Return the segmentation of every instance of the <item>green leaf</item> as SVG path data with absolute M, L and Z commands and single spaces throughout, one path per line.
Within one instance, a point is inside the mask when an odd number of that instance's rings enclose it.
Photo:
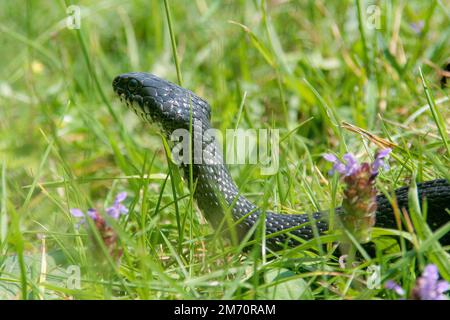
M 307 282 L 303 279 L 298 277 L 298 275 L 291 271 L 286 269 L 280 268 L 282 269 L 271 269 L 266 272 L 264 276 L 266 283 L 271 284 L 263 295 L 266 299 L 285 300 L 290 299 L 288 300 L 298 299 L 305 300 L 309 300 L 313 299 L 313 295 Z

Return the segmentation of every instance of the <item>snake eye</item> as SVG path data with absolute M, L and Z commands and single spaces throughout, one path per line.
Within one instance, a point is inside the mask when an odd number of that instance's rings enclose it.
M 137 80 L 133 79 L 130 79 L 128 82 L 128 87 L 129 91 L 133 92 L 134 91 L 137 89 L 139 84 Z

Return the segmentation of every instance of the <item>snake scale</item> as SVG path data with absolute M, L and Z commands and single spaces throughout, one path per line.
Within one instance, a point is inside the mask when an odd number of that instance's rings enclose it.
M 149 73 L 133 72 L 117 76 L 113 81 L 113 88 L 115 92 L 127 106 L 146 122 L 157 124 L 163 134 L 168 138 L 174 130 L 182 128 L 188 130 L 192 124 L 194 131 L 206 136 L 200 137 L 196 134 L 192 134 L 192 140 L 202 139 L 204 163 L 192 164 L 192 174 L 195 185 L 194 196 L 198 206 L 206 218 L 216 229 L 223 225 L 225 213 L 230 213 L 233 219 L 237 224 L 237 233 L 241 238 L 257 222 L 263 211 L 240 193 L 225 164 L 215 141 L 207 135 L 210 128 L 211 108 L 207 102 L 190 91 Z M 267 211 L 265 215 L 265 223 L 268 245 L 275 246 L 282 244 L 293 246 L 298 244 L 296 237 L 307 240 L 312 239 L 314 235 L 312 223 L 314 223 L 320 235 L 329 230 L 327 221 L 328 211 L 324 211 L 307 214 L 283 214 Z M 450 183 L 444 179 L 437 179 L 417 184 L 419 199 L 426 198 L 428 210 L 427 221 L 431 228 L 435 229 L 449 221 L 449 215 L 446 210 L 450 205 Z M 385 196 L 381 194 L 377 196 L 376 227 L 397 228 L 391 204 Z M 394 190 L 399 208 L 408 207 L 408 186 Z M 190 165 L 181 164 L 185 177 L 189 177 Z M 440 240 L 446 244 L 450 243 L 450 237 L 448 233 Z M 342 208 L 335 208 L 336 215 L 342 214 Z M 209 163 L 207 157 L 212 159 Z M 288 229 L 289 232 L 281 232 Z

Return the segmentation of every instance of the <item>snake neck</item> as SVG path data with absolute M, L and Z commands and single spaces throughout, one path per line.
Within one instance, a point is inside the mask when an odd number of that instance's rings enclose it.
M 191 164 L 181 164 L 185 179 L 190 187 L 193 181 L 194 194 L 198 207 L 214 228 L 222 227 L 229 228 L 231 220 L 227 219 L 227 214 L 233 222 L 240 221 L 236 228 L 239 237 L 242 238 L 253 225 L 258 222 L 263 211 L 241 194 L 224 162 L 221 148 L 210 130 L 209 123 L 205 124 L 200 131 L 198 125 L 192 133 Z M 310 239 L 314 236 L 310 221 L 315 221 L 319 233 L 325 232 L 328 228 L 324 213 L 318 212 L 308 215 L 285 215 L 267 211 L 265 215 L 266 234 L 278 233 L 283 230 L 293 228 L 290 234 L 305 239 Z M 284 233 L 267 240 L 269 244 L 288 242 L 293 245 L 296 241 L 291 239 Z M 190 178 L 192 169 L 192 181 Z
M 194 192 L 194 197 L 200 210 L 201 210 L 207 220 L 216 228 L 225 222 L 225 218 L 227 214 L 235 221 L 245 217 L 238 228 L 247 230 L 251 225 L 251 220 L 257 220 L 259 211 L 256 206 L 241 194 L 224 162 L 222 150 L 217 142 L 217 131 L 211 128 L 209 122 L 204 121 L 202 124 L 194 123 L 193 125 L 190 161 L 193 164 L 183 163 L 180 165 L 187 183 L 191 188 L 191 169 L 192 171 L 192 180 Z
M 211 165 L 193 164 L 192 169 L 192 174 L 194 185 L 194 196 L 197 202 L 198 207 L 202 211 L 206 218 L 215 228 L 219 227 L 221 223 L 224 223 L 224 218 L 226 214 L 230 215 L 234 222 L 247 215 L 251 216 L 252 212 L 256 215 L 256 206 L 243 196 L 239 194 L 238 189 L 232 179 L 228 170 L 224 164 Z M 189 166 L 183 166 L 185 178 L 190 176 L 190 170 Z

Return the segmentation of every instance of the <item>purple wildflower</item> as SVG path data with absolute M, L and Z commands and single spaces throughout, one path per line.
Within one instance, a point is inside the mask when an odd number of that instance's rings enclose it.
M 99 215 L 98 211 L 94 209 L 90 208 L 89 210 L 88 208 L 87 214 L 88 216 L 94 220 L 94 221 L 98 219 Z
M 73 216 L 78 218 L 80 217 L 84 217 L 84 213 L 79 209 L 77 208 L 73 208 L 71 209 L 70 210 L 70 211 L 72 215 Z
M 335 155 L 331 154 L 324 154 L 324 159 L 332 163 L 333 163 L 333 167 L 329 172 L 329 176 L 337 172 L 345 177 L 353 175 L 359 170 L 360 170 L 362 165 L 358 164 L 358 163 L 354 155 L 350 153 L 346 153 L 343 157 L 345 163 L 340 161 Z M 371 166 L 372 172 L 373 175 L 377 175 L 380 168 L 389 169 L 389 165 L 385 161 L 392 150 L 393 149 L 387 148 L 376 153 L 375 159 Z
M 71 215 L 77 218 L 84 217 L 85 217 L 85 215 L 81 210 L 77 208 L 72 208 L 74 209 L 70 209 Z M 97 210 L 91 208 L 87 211 L 86 215 L 93 219 L 94 220 L 96 220 L 98 216 L 98 214 Z
M 83 212 L 83 211 L 77 208 L 73 208 L 69 210 L 72 215 L 73 216 L 77 218 L 82 218 L 77 224 L 77 228 L 78 228 L 83 224 L 86 222 L 86 216 L 87 216 L 91 218 L 95 221 L 99 218 L 99 214 L 97 210 L 91 208 L 87 211 L 86 215 Z
M 419 22 L 414 22 L 410 24 L 411 29 L 417 34 L 420 34 L 422 31 L 424 27 L 424 21 L 422 20 L 417 21 Z
M 416 285 L 413 289 L 412 294 L 412 299 L 423 300 L 447 300 L 447 296 L 443 293 L 449 290 L 449 284 L 444 280 L 439 280 L 439 274 L 438 269 L 435 264 L 430 264 L 425 267 L 422 276 L 417 279 Z
M 123 215 L 128 213 L 128 209 L 121 203 L 127 198 L 127 192 L 120 192 L 116 197 L 113 206 L 108 208 L 105 210 L 108 215 L 114 219 L 117 220 L 121 214 Z M 69 210 L 73 217 L 82 218 L 77 225 L 78 228 L 86 222 L 86 215 L 95 221 L 102 219 L 98 211 L 92 208 L 88 209 L 87 213 L 85 215 L 82 210 L 77 208 L 73 208 Z
M 117 220 L 121 214 L 124 215 L 128 213 L 128 209 L 120 202 L 122 202 L 126 199 L 127 195 L 127 193 L 126 192 L 122 192 L 117 195 L 114 202 L 113 206 L 106 209 L 106 213 L 111 217 Z
M 375 159 L 372 164 L 366 163 L 359 164 L 355 156 L 350 153 L 344 154 L 342 163 L 334 154 L 325 154 L 324 159 L 334 164 L 329 173 L 330 175 L 338 172 L 346 186 L 342 205 L 344 212 L 339 218 L 345 228 L 352 232 L 360 242 L 366 242 L 370 240 L 371 227 L 375 224 L 375 213 L 377 208 L 376 197 L 377 191 L 375 187 L 375 179 L 378 174 L 380 168 L 388 168 L 384 163 L 392 149 L 385 149 L 376 153 Z
M 356 159 L 353 154 L 349 153 L 346 153 L 343 157 L 343 158 L 346 162 L 345 171 L 345 176 L 350 176 L 356 173 L 357 169 L 358 171 L 360 167 Z
M 415 287 L 411 290 L 410 299 L 419 300 L 447 300 L 447 296 L 443 293 L 449 290 L 449 284 L 444 280 L 439 280 L 439 276 L 438 269 L 434 264 L 428 264 L 425 268 L 421 276 L 416 281 Z M 386 282 L 385 287 L 387 289 L 392 290 L 399 295 L 404 295 L 405 293 L 404 289 L 394 281 L 390 280 Z
M 360 167 L 356 159 L 353 154 L 349 153 L 347 153 L 342 157 L 345 161 L 345 163 L 341 162 L 337 157 L 332 154 L 325 154 L 324 156 L 325 160 L 326 160 L 333 163 L 333 168 L 329 171 L 329 175 L 331 175 L 337 172 L 343 176 L 349 176 L 355 173 L 359 168 Z
M 403 296 L 405 293 L 404 289 L 402 287 L 392 280 L 388 280 L 385 284 L 385 288 L 393 291 L 399 295 Z
M 372 173 L 373 175 L 377 175 L 379 170 L 379 168 L 382 168 L 388 171 L 389 167 L 388 163 L 385 163 L 385 160 L 388 156 L 392 150 L 393 149 L 388 148 L 386 149 L 384 149 L 376 153 L 375 159 L 373 163 L 372 164 Z
M 120 259 L 122 253 L 122 249 L 119 244 L 117 234 L 104 218 L 104 215 L 100 214 L 97 210 L 93 209 L 89 209 L 85 215 L 83 211 L 77 208 L 72 208 L 74 209 L 70 209 L 70 213 L 77 218 L 82 218 L 77 225 L 77 229 L 86 222 L 87 217 L 91 218 L 94 222 L 95 227 L 99 233 L 105 245 L 109 250 L 110 255 L 115 258 Z M 106 214 L 112 218 L 116 220 L 122 215 L 127 214 L 128 210 L 122 203 L 127 197 L 126 191 L 118 194 L 115 198 L 113 206 L 105 209 Z
M 324 154 L 324 159 L 328 161 L 333 163 L 333 168 L 328 172 L 330 176 L 334 174 L 334 172 L 339 172 L 337 173 L 344 174 L 345 172 L 345 165 L 339 161 L 339 160 L 335 155 L 331 154 Z

